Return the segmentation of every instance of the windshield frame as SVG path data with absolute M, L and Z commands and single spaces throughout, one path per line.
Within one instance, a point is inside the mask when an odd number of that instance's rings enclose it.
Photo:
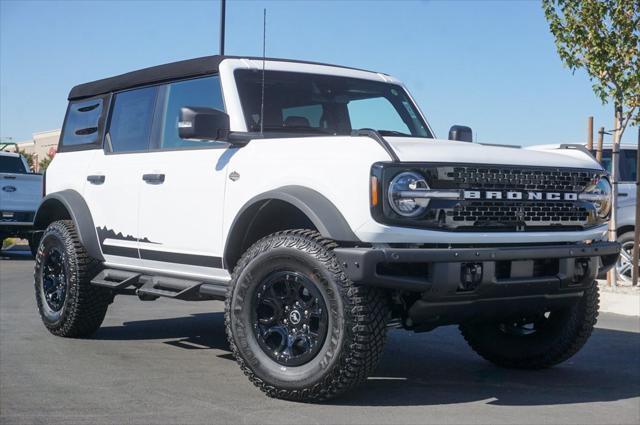
M 411 95 L 402 83 L 390 77 L 368 72 L 360 72 L 370 78 L 362 78 L 362 75 L 341 75 L 341 73 L 331 72 L 326 73 L 321 70 L 312 70 L 289 69 L 278 67 L 267 67 L 266 72 L 267 86 L 269 75 L 273 73 L 307 75 L 311 78 L 342 79 L 356 81 L 362 81 L 366 84 L 388 86 L 391 93 L 394 89 L 397 93 L 399 105 L 395 104 L 385 95 L 379 97 L 389 101 L 389 105 L 396 113 L 396 118 L 404 123 L 411 134 L 383 128 L 373 129 L 385 136 L 392 137 L 422 138 L 435 139 L 435 135 L 424 116 Z M 254 96 L 250 109 L 247 105 L 247 94 L 241 86 L 243 74 L 253 73 L 260 78 L 262 73 L 260 69 L 240 67 L 230 70 L 233 77 L 239 110 L 246 131 L 253 132 L 257 130 L 256 126 L 260 119 L 260 115 L 252 112 L 256 105 Z M 351 123 L 349 123 L 350 132 L 346 129 L 341 130 L 335 127 L 327 128 L 316 127 L 294 128 L 276 126 L 264 128 L 264 135 L 270 138 L 272 133 L 278 133 L 279 137 L 286 137 L 290 133 L 290 137 L 311 136 L 338 136 L 351 135 L 362 128 L 350 128 Z M 328 102 L 329 105 L 336 106 L 337 102 Z M 377 97 L 365 97 L 365 99 L 376 99 Z M 412 121 L 412 126 L 408 125 L 407 120 Z M 264 103 L 266 109 L 269 103 Z M 353 98 L 348 101 L 358 100 Z M 350 74 L 346 70 L 344 74 Z M 265 95 L 265 100 L 269 100 Z

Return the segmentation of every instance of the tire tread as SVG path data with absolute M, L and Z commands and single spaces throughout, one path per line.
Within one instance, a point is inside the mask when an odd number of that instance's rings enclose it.
M 315 230 L 299 229 L 279 232 L 268 236 L 258 241 L 242 256 L 234 270 L 225 303 L 225 327 L 229 343 L 234 356 L 242 371 L 252 383 L 270 397 L 307 402 L 317 402 L 331 399 L 363 382 L 376 367 L 383 351 L 386 334 L 387 301 L 381 290 L 356 285 L 346 277 L 333 252 L 337 244 L 333 241 L 324 238 Z M 230 313 L 234 287 L 240 273 L 251 260 L 261 253 L 281 246 L 301 250 L 313 256 L 323 264 L 340 285 L 344 302 L 348 304 L 346 321 L 351 324 L 348 328 L 348 336 L 349 346 L 344 349 L 340 359 L 332 369 L 326 373 L 325 377 L 311 387 L 300 390 L 293 390 L 278 388 L 260 379 L 256 375 L 242 358 L 232 335 Z

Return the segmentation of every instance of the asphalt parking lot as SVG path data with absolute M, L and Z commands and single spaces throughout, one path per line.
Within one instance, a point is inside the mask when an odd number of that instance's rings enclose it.
M 478 357 L 467 347 L 454 326 L 423 334 L 413 334 L 397 330 L 390 332 L 386 352 L 378 369 L 365 386 L 340 399 L 321 405 L 301 404 L 269 399 L 247 381 L 230 355 L 224 334 L 221 302 L 188 303 L 168 300 L 141 302 L 132 297 L 118 297 L 110 308 L 103 326 L 91 340 L 63 339 L 50 335 L 41 324 L 35 305 L 32 280 L 33 260 L 26 254 L 4 252 L 0 257 L 0 423 L 124 424 L 181 423 L 275 423 L 282 424 L 349 423 L 384 424 L 411 423 L 522 423 L 569 424 L 640 423 L 640 324 L 637 318 L 601 314 L 598 328 L 585 348 L 567 363 L 549 370 L 529 372 L 498 369 Z

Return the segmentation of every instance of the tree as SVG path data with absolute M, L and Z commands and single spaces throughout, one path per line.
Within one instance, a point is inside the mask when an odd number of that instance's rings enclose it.
M 552 33 L 556 40 L 556 46 L 561 60 L 574 72 L 579 69 L 585 70 L 593 84 L 593 90 L 604 104 L 613 99 L 617 133 L 623 133 L 629 122 L 640 123 L 640 0 L 543 0 L 543 8 Z
M 591 81 L 594 92 L 604 104 L 613 99 L 614 113 L 614 121 L 611 177 L 613 184 L 613 202 L 609 238 L 615 241 L 616 233 L 617 184 L 618 177 L 619 144 L 628 123 L 640 124 L 640 0 L 543 0 L 543 9 L 556 43 L 558 53 L 564 64 L 574 72 L 579 69 L 585 70 Z
M 53 158 L 53 156 L 49 154 L 47 154 L 46 157 L 39 162 L 39 171 L 42 173 L 44 173 L 49 165 L 51 161 Z
M 18 153 L 23 156 L 27 160 L 29 167 L 32 171 L 35 171 L 34 154 L 25 152 L 24 150 L 18 150 Z

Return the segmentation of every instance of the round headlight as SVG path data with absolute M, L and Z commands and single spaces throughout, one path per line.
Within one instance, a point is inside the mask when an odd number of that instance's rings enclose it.
M 604 177 L 600 177 L 592 184 L 580 195 L 580 199 L 592 202 L 595 207 L 597 215 L 601 218 L 604 219 L 608 218 L 612 207 L 612 187 L 608 179 Z
M 404 217 L 415 217 L 426 211 L 426 203 L 424 199 L 417 199 L 410 196 L 410 191 L 414 191 L 417 189 L 429 189 L 424 179 L 420 174 L 413 172 L 402 172 L 393 178 L 389 186 L 388 193 L 389 204 L 396 213 Z
M 612 203 L 612 186 L 607 178 L 600 178 L 596 185 L 597 191 L 602 195 L 600 200 L 596 201 L 595 203 L 598 214 L 602 219 L 608 217 L 611 211 Z

